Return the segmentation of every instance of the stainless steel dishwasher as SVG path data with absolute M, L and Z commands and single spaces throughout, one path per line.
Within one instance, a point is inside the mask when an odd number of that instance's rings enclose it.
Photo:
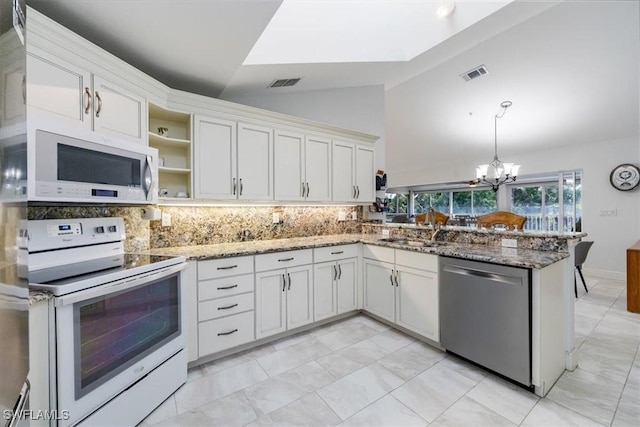
M 531 388 L 531 269 L 526 269 L 445 257 L 440 257 L 440 311 L 441 345 L 448 351 L 489 369 L 526 387 Z

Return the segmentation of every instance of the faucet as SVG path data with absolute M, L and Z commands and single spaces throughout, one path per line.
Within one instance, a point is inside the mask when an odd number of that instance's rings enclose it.
M 431 207 L 429 207 L 427 211 L 427 220 L 430 225 L 431 225 L 432 229 L 432 233 L 430 239 L 431 242 L 435 241 L 436 236 L 438 235 L 441 229 L 440 224 L 436 224 L 436 211 Z

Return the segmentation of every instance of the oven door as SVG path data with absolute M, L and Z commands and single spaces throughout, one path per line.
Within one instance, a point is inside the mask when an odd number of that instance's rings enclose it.
M 57 397 L 59 410 L 68 410 L 69 420 L 64 420 L 63 425 L 72 425 L 86 417 L 184 348 L 184 314 L 181 309 L 184 293 L 181 285 L 186 264 L 174 266 L 56 298 Z

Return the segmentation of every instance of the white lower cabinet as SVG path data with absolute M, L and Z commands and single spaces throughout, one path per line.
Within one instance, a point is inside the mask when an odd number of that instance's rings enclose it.
M 197 312 L 198 354 L 199 358 L 255 340 L 254 303 L 254 268 L 252 256 L 218 259 L 198 262 L 198 303 Z
M 316 248 L 314 250 L 314 320 L 318 321 L 358 309 L 358 265 L 359 245 L 355 244 Z
M 338 261 L 331 261 L 320 263 L 314 265 L 314 320 L 319 321 L 340 314 L 357 309 L 357 288 L 356 284 L 357 258 L 352 258 Z
M 421 335 L 435 342 L 439 342 L 438 284 L 438 264 L 436 255 L 386 248 L 365 246 L 363 266 L 364 296 L 364 309 L 380 317 Z
M 256 338 L 259 339 L 312 323 L 314 319 L 313 314 L 313 267 L 311 263 L 311 250 L 301 250 L 256 256 L 256 264 L 258 272 L 256 274 Z

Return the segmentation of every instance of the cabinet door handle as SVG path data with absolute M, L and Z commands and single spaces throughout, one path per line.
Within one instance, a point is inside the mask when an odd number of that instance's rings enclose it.
M 233 180 L 232 191 L 232 195 L 236 195 L 237 184 L 236 183 L 236 179 L 234 176 Z
M 305 184 L 303 181 L 301 184 L 301 197 L 305 197 Z
M 88 87 L 85 87 L 86 104 L 85 107 L 85 114 L 89 114 L 92 104 L 92 97 L 90 91 Z
M 282 291 L 285 292 L 286 288 L 286 279 L 285 274 L 282 274 L 283 287 Z
M 279 262 L 285 262 L 294 260 L 294 257 L 292 257 L 288 258 L 278 259 Z
M 288 290 L 292 289 L 291 288 L 291 278 L 289 273 L 287 273 L 288 283 Z
M 394 284 L 393 279 L 393 274 L 394 270 L 391 270 L 390 279 L 391 285 L 393 288 Z
M 243 182 L 241 177 L 239 180 L 239 195 L 241 196 L 243 193 Z
M 217 287 L 217 290 L 227 290 L 232 289 L 238 287 L 238 285 L 236 284 L 234 285 L 222 287 Z
M 353 189 L 353 197 L 355 200 L 356 196 L 356 187 L 354 184 Z
M 396 269 L 395 274 L 395 284 L 397 288 L 399 286 L 398 277 L 399 273 Z
M 336 265 L 333 265 L 334 272 L 333 279 L 334 281 L 337 280 L 337 270 Z
M 23 75 L 22 83 L 22 87 L 23 103 L 24 104 L 26 105 L 26 97 L 27 93 L 26 82 L 26 75 L 27 74 Z
M 221 310 L 225 310 L 233 308 L 238 306 L 237 302 L 236 304 L 231 305 L 223 307 L 219 307 L 216 309 Z
M 96 112 L 96 117 L 100 117 L 100 114 L 102 110 L 102 100 L 100 95 L 98 91 L 95 91 L 95 95 L 98 102 L 98 106 Z
M 359 187 L 360 186 L 356 186 L 356 199 L 360 198 L 359 197 L 360 192 Z
M 237 265 L 229 265 L 231 266 L 217 267 L 217 270 L 226 270 L 236 268 L 239 266 Z
M 310 190 L 308 182 L 306 184 L 306 197 L 309 197 L 309 192 Z
M 238 331 L 238 329 L 234 329 L 234 330 L 227 332 L 219 333 L 216 335 L 220 336 L 223 336 L 230 335 Z
M 341 266 L 342 265 L 338 264 L 338 269 L 339 273 L 338 274 L 338 278 L 336 279 L 340 280 L 341 278 Z

